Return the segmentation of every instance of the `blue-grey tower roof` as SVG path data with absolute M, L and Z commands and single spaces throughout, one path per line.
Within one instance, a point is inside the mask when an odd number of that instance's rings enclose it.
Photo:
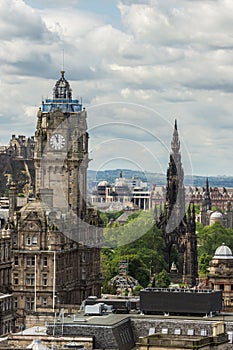
M 61 71 L 61 78 L 57 81 L 53 90 L 53 99 L 46 99 L 46 100 L 42 102 L 42 112 L 53 112 L 56 110 L 60 110 L 65 113 L 66 112 L 72 113 L 73 112 L 78 112 L 82 110 L 82 104 L 78 102 L 80 101 L 77 99 L 72 99 L 72 90 L 69 83 L 65 78 L 65 71 Z

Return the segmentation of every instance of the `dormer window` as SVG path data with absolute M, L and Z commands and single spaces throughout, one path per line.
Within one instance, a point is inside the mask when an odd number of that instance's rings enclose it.
M 32 238 L 29 234 L 26 238 L 26 242 L 25 242 L 27 246 L 34 245 L 32 246 L 36 246 L 38 243 L 37 235 L 32 236 Z

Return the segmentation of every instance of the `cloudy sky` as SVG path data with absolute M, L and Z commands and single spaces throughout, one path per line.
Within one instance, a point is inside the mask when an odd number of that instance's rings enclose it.
M 0 56 L 1 74 L 0 79 L 1 99 L 0 122 L 0 143 L 4 145 L 8 143 L 12 134 L 34 135 L 37 111 L 43 98 L 52 97 L 52 91 L 55 81 L 59 79 L 64 59 L 65 76 L 71 85 L 74 98 L 81 98 L 88 113 L 88 124 L 90 135 L 90 168 L 100 170 L 111 168 L 131 168 L 165 173 L 167 167 L 171 138 L 175 119 L 177 119 L 181 143 L 182 157 L 185 173 L 208 176 L 213 175 L 233 175 L 232 135 L 233 125 L 233 6 L 232 0 L 77 0 L 0 0 Z

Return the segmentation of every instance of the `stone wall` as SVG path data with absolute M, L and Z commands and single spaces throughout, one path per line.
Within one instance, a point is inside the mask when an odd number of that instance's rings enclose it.
M 213 325 L 217 322 L 216 320 L 206 319 L 190 319 L 184 318 L 180 319 L 147 317 L 131 317 L 132 328 L 135 339 L 146 336 L 150 333 L 172 334 L 187 335 L 200 335 L 200 336 L 213 334 Z M 226 326 L 226 332 L 233 332 L 233 322 L 225 322 Z
M 116 324 L 107 326 L 108 325 L 100 325 L 74 324 L 75 323 L 60 325 L 56 324 L 54 329 L 54 325 L 50 324 L 47 329 L 47 334 L 51 335 L 53 334 L 56 336 L 61 336 L 62 334 L 66 336 L 84 336 L 86 335 L 94 337 L 94 348 L 97 349 L 107 349 L 105 348 L 113 349 L 130 350 L 135 346 L 134 337 L 132 330 L 130 318 L 127 318 Z
M 176 350 L 187 349 L 218 350 L 228 350 L 232 349 L 232 345 L 228 343 L 227 335 L 223 334 L 213 337 L 212 336 L 208 337 L 190 336 L 192 337 L 183 336 L 169 335 L 156 334 L 146 337 L 140 338 L 137 344 L 137 350 L 156 350 L 160 349 L 167 350 L 171 349 Z

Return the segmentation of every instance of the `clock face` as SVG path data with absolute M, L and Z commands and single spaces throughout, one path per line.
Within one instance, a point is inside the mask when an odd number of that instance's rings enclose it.
M 65 137 L 63 135 L 59 134 L 55 133 L 57 134 L 53 134 L 50 139 L 50 147 L 55 150 L 60 150 L 64 148 L 65 144 Z

